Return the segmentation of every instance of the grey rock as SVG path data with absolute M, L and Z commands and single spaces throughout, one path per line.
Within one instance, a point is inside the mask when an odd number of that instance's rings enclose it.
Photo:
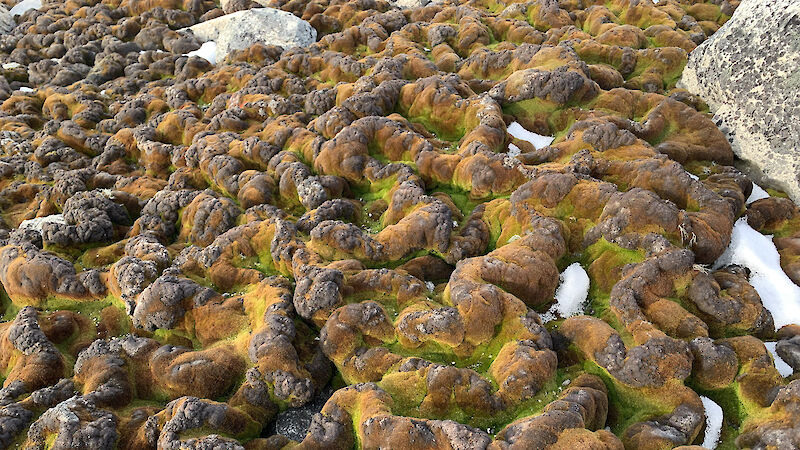
M 791 338 L 778 341 L 776 348 L 776 353 L 792 368 L 795 373 L 800 371 L 800 335 Z
M 42 232 L 43 226 L 47 223 L 56 223 L 64 225 L 67 225 L 63 214 L 53 214 L 47 216 L 24 220 L 20 223 L 19 228 L 22 229 L 29 229 L 34 230 L 40 233 Z M 0 27 L 2 26 L 0 23 Z
M 15 438 L 27 427 L 34 415 L 33 412 L 16 403 L 0 408 L 0 445 L 4 448 L 10 448 Z
M 30 306 L 26 306 L 19 311 L 7 335 L 8 339 L 15 349 L 20 351 L 25 355 L 31 355 L 35 353 L 50 353 L 55 354 L 58 352 L 39 327 L 37 310 Z
M 321 392 L 316 395 L 313 400 L 300 407 L 289 408 L 278 414 L 274 421 L 270 425 L 268 429 L 269 434 L 279 434 L 296 441 L 302 441 L 306 435 L 311 424 L 313 417 L 320 412 L 324 405 L 331 396 L 334 391 L 329 385 Z
M 316 30 L 307 22 L 287 12 L 271 8 L 259 8 L 235 12 L 203 22 L 188 28 L 199 39 L 204 42 L 212 41 L 216 43 L 217 60 L 221 60 L 229 51 L 244 49 L 256 43 L 262 43 L 280 46 L 284 48 L 299 47 L 307 47 L 316 41 Z
M 147 434 L 152 438 L 157 437 L 157 448 L 166 450 L 191 449 L 208 449 L 245 450 L 239 443 L 231 439 L 212 434 L 197 438 L 181 439 L 181 435 L 190 430 L 207 429 L 223 429 L 226 425 L 226 416 L 231 407 L 226 404 L 213 402 L 195 397 L 182 397 L 167 404 L 166 408 L 168 420 L 162 426 L 152 415 L 145 426 Z
M 62 379 L 56 385 L 46 387 L 35 391 L 29 396 L 32 401 L 8 402 L 9 397 L 3 394 L 7 394 L 11 391 L 16 391 L 11 395 L 18 396 L 27 393 L 22 381 L 17 380 L 2 389 L 1 397 L 3 406 L 0 410 L 0 448 L 10 448 L 14 442 L 24 431 L 28 429 L 31 422 L 36 416 L 36 409 L 49 409 L 74 396 L 74 386 L 72 381 L 68 379 Z
M 800 87 L 800 3 L 795 0 L 743 0 L 729 21 L 709 39 L 692 52 L 679 85 L 704 99 L 715 115 L 714 121 L 727 136 L 736 154 L 750 165 L 750 175 L 757 180 L 787 192 L 795 202 L 800 201 Z
M 28 433 L 28 440 L 35 444 L 30 448 L 44 448 L 49 437 L 55 434 L 55 439 L 49 448 L 58 449 L 102 450 L 114 448 L 118 435 L 116 429 L 117 420 L 112 413 L 98 408 L 90 401 L 82 397 L 76 396 L 60 403 L 42 414 L 30 427 Z
M 134 305 L 128 305 L 132 310 L 132 317 L 134 325 L 153 331 L 157 329 L 172 329 L 189 308 L 203 305 L 217 294 L 211 289 L 200 285 L 192 280 L 167 274 L 161 276 L 148 286 L 136 297 Z
M 65 246 L 76 244 L 107 241 L 114 237 L 114 225 L 122 224 L 128 221 L 127 210 L 121 205 L 113 202 L 108 195 L 100 190 L 78 192 L 65 201 L 63 218 L 54 217 L 41 223 L 41 233 L 45 242 Z
M 0 34 L 6 34 L 11 32 L 17 25 L 14 19 L 14 15 L 20 15 L 31 9 L 39 9 L 42 5 L 42 0 L 22 0 L 9 10 L 4 5 L 0 5 Z
M 441 5 L 445 3 L 445 0 L 390 0 L 390 3 L 397 7 L 401 9 L 413 9 L 436 5 Z
M 0 5 L 0 34 L 6 34 L 11 32 L 16 25 L 12 14 L 8 10 L 4 5 Z
M 259 2 L 255 2 L 252 0 L 220 0 L 220 6 L 226 14 L 230 14 L 239 11 L 247 10 L 253 8 L 260 7 Z

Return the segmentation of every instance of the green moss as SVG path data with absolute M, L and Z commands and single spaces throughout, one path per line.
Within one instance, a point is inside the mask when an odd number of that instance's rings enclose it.
M 280 274 L 275 265 L 270 252 L 268 251 L 260 251 L 256 256 L 250 257 L 246 257 L 240 254 L 238 258 L 234 257 L 231 262 L 234 267 L 239 268 L 254 269 L 268 276 L 272 276 Z M 247 286 L 234 286 L 234 290 L 238 290 L 245 289 Z
M 183 330 L 175 329 L 157 329 L 153 334 L 153 338 L 162 344 L 168 344 L 185 340 L 191 341 L 194 350 L 202 350 L 202 345 L 196 336 Z M 177 336 L 178 340 L 175 339 Z
M 694 383 L 693 379 L 689 379 L 686 383 L 700 395 L 705 396 L 712 400 L 720 406 L 725 413 L 723 424 L 726 429 L 721 436 L 722 443 L 726 443 L 733 446 L 733 442 L 738 435 L 738 430 L 745 419 L 747 415 L 746 409 L 739 399 L 737 394 L 737 390 L 733 385 L 720 390 L 705 390 L 701 388 Z
M 570 387 L 571 381 L 582 374 L 581 368 L 578 364 L 570 367 L 558 369 L 556 375 L 553 379 L 547 381 L 537 394 L 533 397 L 517 406 L 512 413 L 512 417 L 509 423 L 523 418 L 533 416 L 541 413 L 546 405 L 559 398 L 562 392 Z
M 785 193 L 785 192 L 770 188 L 766 188 L 765 190 L 769 195 L 774 197 L 789 198 L 788 194 Z
M 426 380 L 415 372 L 398 372 L 387 375 L 377 384 L 394 398 L 393 413 L 409 417 L 451 420 L 485 430 L 488 434 L 493 435 L 508 424 L 519 419 L 536 415 L 541 413 L 546 405 L 557 399 L 568 385 L 563 384 L 565 380 L 571 380 L 578 376 L 579 372 L 573 369 L 560 369 L 554 378 L 548 380 L 534 396 L 506 410 L 500 412 L 483 410 L 476 408 L 464 408 L 451 401 L 446 411 L 431 411 L 427 414 L 423 412 L 421 407 L 427 393 L 427 387 Z
M 445 123 L 437 119 L 433 113 L 430 111 L 426 113 L 412 117 L 408 117 L 411 122 L 421 124 L 430 132 L 440 139 L 453 142 L 459 141 L 467 132 L 464 118 L 462 117 L 454 123 Z
M 372 215 L 373 207 L 376 201 L 373 201 L 362 205 L 360 217 L 358 224 L 360 226 L 366 231 L 371 234 L 376 234 L 383 229 L 383 212 L 379 215 L 376 213 Z
M 0 284 L 0 305 L 2 308 L 2 321 L 9 321 L 14 319 L 21 308 L 13 302 L 8 295 L 2 284 Z
M 218 287 L 213 283 L 207 277 L 203 276 L 196 275 L 196 274 L 189 273 L 184 275 L 185 277 L 197 283 L 202 286 L 211 288 L 217 290 Z
M 647 395 L 642 389 L 635 389 L 620 383 L 603 368 L 591 361 L 584 361 L 583 366 L 584 372 L 596 375 L 602 378 L 608 390 L 609 406 L 610 410 L 607 424 L 615 434 L 620 435 L 632 424 L 666 414 L 671 413 L 675 406 L 666 401 L 659 401 L 664 397 Z
M 397 176 L 393 175 L 374 182 L 368 182 L 358 185 L 351 184 L 351 189 L 353 190 L 354 196 L 363 202 L 373 201 L 379 199 L 383 199 L 388 203 L 391 199 L 390 194 L 397 181 Z
M 590 302 L 587 313 L 603 319 L 619 332 L 626 344 L 631 344 L 630 336 L 611 309 L 609 302 L 611 288 L 620 279 L 620 269 L 627 264 L 634 264 L 642 262 L 645 258 L 644 252 L 640 250 L 629 250 L 607 241 L 604 237 L 588 247 L 582 256 L 580 263 L 585 267 L 589 267 L 587 271 L 591 280 L 589 296 Z
M 686 383 L 699 394 L 708 397 L 719 405 L 725 413 L 723 423 L 723 427 L 720 443 L 717 448 L 731 449 L 736 448 L 735 441 L 739 434 L 741 427 L 746 421 L 761 417 L 768 413 L 768 409 L 747 400 L 742 396 L 740 383 L 735 380 L 730 386 L 717 390 L 706 390 L 699 387 L 691 377 Z
M 608 241 L 602 236 L 598 241 L 588 247 L 585 254 L 591 259 L 584 262 L 588 263 L 597 259 L 604 254 L 610 252 L 615 255 L 614 262 L 620 265 L 643 262 L 644 258 L 644 252 L 638 249 L 634 250 L 626 249 Z
M 76 271 L 79 272 L 85 268 L 93 268 L 104 267 L 112 264 L 118 260 L 124 253 L 124 244 L 127 241 L 125 240 L 107 246 L 90 249 L 83 253 L 75 263 Z
M 432 194 L 441 193 L 447 194 L 465 218 L 469 216 L 473 212 L 474 208 L 485 202 L 470 197 L 469 192 L 450 185 L 438 184 L 432 190 Z
M 96 323 L 101 319 L 100 312 L 104 309 L 110 306 L 121 309 L 124 312 L 125 306 L 121 300 L 109 294 L 105 297 L 100 299 L 76 299 L 53 296 L 46 298 L 44 302 L 38 305 L 38 309 L 46 311 L 55 311 L 64 310 L 73 311 L 85 317 L 91 318 Z M 128 320 L 124 326 L 125 329 L 130 329 L 130 321 Z M 127 314 L 122 314 L 123 317 L 128 318 Z M 14 315 L 17 315 L 15 310 Z
M 52 449 L 55 443 L 57 437 L 58 437 L 56 433 L 46 433 L 47 436 L 45 440 L 45 449 L 47 450 Z
M 455 354 L 452 348 L 434 341 L 429 341 L 421 346 L 414 349 L 407 348 L 395 341 L 386 345 L 393 353 L 407 357 L 420 357 L 438 364 L 470 369 L 483 375 L 497 390 L 498 386 L 489 374 L 490 367 L 501 350 L 505 345 L 515 340 L 518 331 L 519 323 L 502 323 L 496 326 L 493 338 L 487 342 L 477 346 L 471 355 L 464 357 L 460 357 Z
M 395 341 L 385 345 L 389 350 L 396 354 L 406 357 L 419 357 L 437 364 L 446 365 L 452 365 L 458 367 L 463 367 L 463 363 L 458 365 L 457 361 L 458 359 L 454 354 L 451 348 L 433 341 L 429 341 L 414 349 L 410 349 L 404 346 L 399 341 Z
M 44 250 L 49 251 L 69 261 L 78 261 L 87 250 L 94 249 L 105 246 L 109 243 L 98 242 L 77 244 L 69 247 L 65 247 L 54 244 L 49 244 L 45 242 L 43 248 Z
M 561 130 L 561 127 L 554 126 L 554 116 L 559 107 L 555 103 L 536 98 L 534 98 L 510 104 L 503 106 L 503 111 L 507 114 L 513 115 L 514 117 L 521 118 L 530 122 L 534 122 L 548 125 L 551 132 Z

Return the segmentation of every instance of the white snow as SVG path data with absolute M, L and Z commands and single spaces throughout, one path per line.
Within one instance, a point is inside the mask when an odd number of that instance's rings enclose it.
M 37 231 L 41 233 L 43 225 L 46 223 L 55 223 L 66 224 L 63 214 L 48 215 L 50 216 L 39 217 L 32 219 L 24 220 L 19 224 L 19 229 L 31 229 Z
M 699 180 L 699 177 L 687 171 L 686 170 L 687 175 L 691 178 L 695 180 Z
M 514 158 L 517 156 L 521 154 L 521 150 L 517 146 L 513 144 L 509 144 L 509 148 L 508 152 L 507 152 L 510 157 Z
M 39 9 L 42 5 L 42 0 L 23 0 L 10 9 L 9 12 L 13 18 L 14 15 L 21 15 L 27 11 L 33 9 Z
M 762 188 L 755 183 L 753 183 L 753 188 L 751 194 L 746 201 L 747 205 L 761 199 L 770 197 L 770 195 Z
M 706 418 L 706 425 L 704 441 L 702 445 L 704 447 L 711 450 L 715 449 L 720 438 L 723 418 L 723 411 L 721 407 L 712 400 L 704 396 L 699 396 L 702 402 L 705 410 Z
M 34 92 L 34 89 L 27 87 L 20 87 L 19 90 L 23 92 L 29 93 Z
M 737 264 L 747 267 L 751 272 L 750 283 L 756 290 L 761 298 L 763 305 L 772 313 L 776 329 L 788 324 L 800 324 L 800 287 L 794 284 L 783 271 L 779 264 L 780 258 L 777 250 L 772 241 L 772 236 L 763 235 L 748 225 L 745 217 L 741 217 L 735 224 L 733 228 L 730 245 L 719 259 L 714 263 L 714 269 L 730 264 Z
M 558 317 L 565 318 L 579 314 L 583 311 L 583 307 L 587 297 L 590 285 L 590 280 L 586 272 L 579 263 L 573 263 L 564 270 L 559 276 L 560 282 L 555 294 L 555 302 L 547 312 L 542 315 L 542 320 L 548 322 Z
M 507 128 L 508 133 L 512 135 L 515 138 L 529 142 L 537 149 L 543 148 L 553 143 L 554 137 L 540 135 L 529 131 L 524 128 L 517 122 L 512 122 Z
M 428 292 L 433 292 L 435 288 L 435 284 L 434 283 L 430 281 L 426 281 L 425 283 L 427 288 L 430 291 Z
M 21 64 L 14 62 L 9 62 L 11 63 L 6 63 L 2 64 L 2 68 L 7 70 L 21 67 Z
M 765 342 L 765 345 L 771 354 L 774 360 L 776 368 L 782 377 L 787 377 L 792 375 L 793 371 L 792 367 L 787 364 L 776 352 L 776 346 L 777 342 Z
M 189 52 L 183 56 L 197 56 L 204 59 L 208 61 L 212 64 L 216 64 L 216 54 L 217 46 L 216 42 L 212 41 L 204 42 L 199 49 Z

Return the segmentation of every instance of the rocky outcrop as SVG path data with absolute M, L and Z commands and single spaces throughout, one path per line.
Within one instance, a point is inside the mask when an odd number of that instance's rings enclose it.
M 796 201 L 800 199 L 800 119 L 800 73 L 797 68 L 800 57 L 800 3 L 793 0 L 778 0 L 766 2 L 758 0 L 743 0 L 731 19 L 718 32 L 692 52 L 681 80 L 683 87 L 706 100 L 714 115 L 716 124 L 727 134 L 735 153 L 752 166 L 753 172 L 775 187 L 784 190 Z
M 271 8 L 259 8 L 235 12 L 200 23 L 188 28 L 200 40 L 204 42 L 212 41 L 216 43 L 217 59 L 221 59 L 232 50 L 243 50 L 257 43 L 280 46 L 285 49 L 295 47 L 306 47 L 315 42 L 317 33 L 315 29 L 307 22 L 287 12 Z
M 9 9 L 2 5 L 0 5 L 0 35 L 8 33 L 17 25 L 14 19 L 14 15 L 20 15 L 31 9 L 39 9 L 42 5 L 41 0 L 23 0 L 18 3 Z
M 5 34 L 11 31 L 14 27 L 16 25 L 13 19 L 13 15 L 11 15 L 6 7 L 0 5 L 0 34 Z
M 690 52 L 728 20 L 739 0 L 540 0 L 521 2 L 394 0 L 57 0 L 14 17 L 15 27 L 0 39 L 0 375 L 0 448 L 183 449 L 484 449 L 662 449 L 713 441 L 715 416 L 704 409 L 710 400 L 724 407 L 719 448 L 780 446 L 798 427 L 799 389 L 782 364 L 800 367 L 800 325 L 774 329 L 781 318 L 754 263 L 712 267 L 740 232 L 744 214 L 753 229 L 772 235 L 787 275 L 800 281 L 800 207 L 778 194 L 752 202 L 752 181 L 733 166 L 734 154 L 700 97 L 674 87 Z M 580 266 L 590 279 L 589 292 L 575 292 L 565 268 Z M 298 47 L 294 25 L 305 24 L 304 44 Z
M 399 8 L 404 9 L 410 9 L 419 8 L 430 5 L 438 5 L 444 2 L 440 0 L 397 0 L 395 1 L 391 1 L 391 3 Z

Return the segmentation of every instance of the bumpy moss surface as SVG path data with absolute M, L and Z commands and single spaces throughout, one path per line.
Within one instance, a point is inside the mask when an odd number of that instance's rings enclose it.
M 526 2 L 456 0 L 403 10 L 384 0 L 270 0 L 263 2 L 306 19 L 318 31 L 318 42 L 307 48 L 284 49 L 260 44 L 230 54 L 215 65 L 187 54 L 201 43 L 182 28 L 234 11 L 262 6 L 247 0 L 228 1 L 224 9 L 212 0 L 72 0 L 46 3 L 15 18 L 17 27 L 0 38 L 0 292 L 3 320 L 0 326 L 0 447 L 115 449 L 243 448 L 538 449 L 663 449 L 702 443 L 704 436 L 703 394 L 724 408 L 720 448 L 800 447 L 800 381 L 779 374 L 764 343 L 776 341 L 777 352 L 795 369 L 800 369 L 800 326 L 777 330 L 743 267 L 710 267 L 728 246 L 734 222 L 744 214 L 752 227 L 773 236 L 787 275 L 800 283 L 800 210 L 780 194 L 746 205 L 753 183 L 733 166 L 733 153 L 701 100 L 675 87 L 690 52 L 727 21 L 739 3 L 732 0 L 537 0 Z M 553 303 L 561 271 L 578 261 L 592 280 L 583 315 L 540 319 Z M 332 388 L 333 394 L 302 433 L 285 436 L 269 431 L 286 412 L 314 404 Z M 512 122 L 555 140 L 542 149 L 507 133 Z M 37 230 L 25 220 L 47 217 Z

